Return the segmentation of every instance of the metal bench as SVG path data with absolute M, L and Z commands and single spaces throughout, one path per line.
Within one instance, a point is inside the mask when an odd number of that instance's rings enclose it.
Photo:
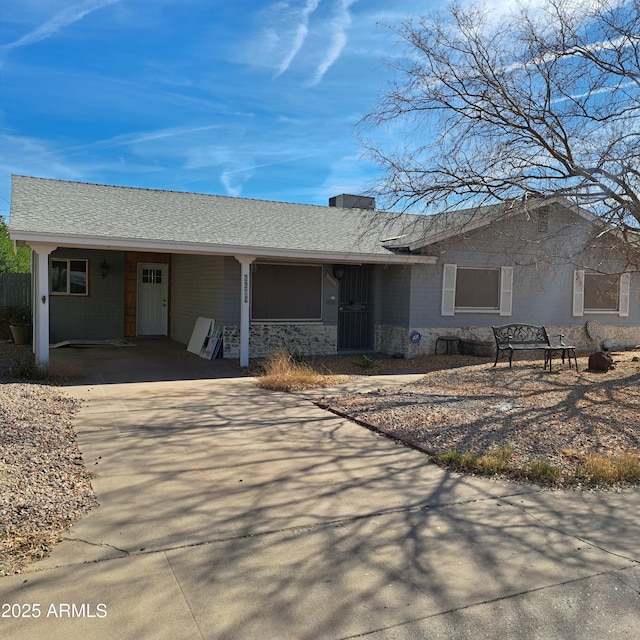
M 554 342 L 551 341 L 545 327 L 519 323 L 492 327 L 496 343 L 496 352 L 494 367 L 497 365 L 498 359 L 502 356 L 509 358 L 509 366 L 512 367 L 513 353 L 517 351 L 540 350 L 544 351 L 544 368 L 550 367 L 548 371 L 552 371 L 552 360 L 554 355 L 560 355 L 563 363 L 567 357 L 570 367 L 572 356 L 577 372 L 578 368 L 575 350 L 575 346 L 564 344 L 564 334 L 554 335 Z

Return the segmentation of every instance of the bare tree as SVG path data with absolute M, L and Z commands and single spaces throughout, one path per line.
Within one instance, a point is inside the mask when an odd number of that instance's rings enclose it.
M 520 6 L 509 15 L 498 15 L 486 8 L 464 8 L 454 5 L 446 11 L 391 27 L 407 50 L 402 62 L 393 64 L 397 77 L 375 109 L 360 125 L 392 134 L 398 148 L 386 149 L 387 143 L 362 139 L 367 151 L 386 171 L 376 190 L 388 206 L 405 210 L 420 206 L 427 212 L 549 195 L 566 197 L 597 214 L 607 225 L 617 227 L 631 247 L 637 245 L 640 228 L 640 0 L 546 0 L 542 6 Z

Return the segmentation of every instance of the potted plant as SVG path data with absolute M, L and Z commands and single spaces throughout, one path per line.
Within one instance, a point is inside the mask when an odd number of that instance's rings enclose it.
M 9 327 L 14 343 L 20 345 L 30 344 L 32 340 L 32 335 L 33 331 L 32 327 L 31 314 L 30 310 L 21 310 L 11 315 L 9 322 Z

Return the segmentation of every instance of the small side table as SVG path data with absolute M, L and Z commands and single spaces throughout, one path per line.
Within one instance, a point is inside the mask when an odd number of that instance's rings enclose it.
M 571 358 L 573 357 L 576 372 L 578 372 L 578 367 L 575 349 L 575 346 L 568 346 L 562 345 L 560 346 L 551 346 L 545 348 L 545 370 L 548 365 L 550 373 L 552 370 L 552 359 L 554 355 L 561 355 L 562 363 L 565 364 L 565 358 L 568 359 L 569 368 L 571 368 Z
M 456 336 L 438 336 L 436 340 L 434 351 L 434 355 L 437 354 L 438 346 L 441 341 L 445 343 L 445 353 L 448 355 L 452 355 L 454 352 L 454 345 L 457 352 L 460 338 Z

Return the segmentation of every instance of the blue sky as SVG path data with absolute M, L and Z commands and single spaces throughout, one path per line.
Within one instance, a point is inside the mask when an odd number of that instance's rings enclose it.
M 377 168 L 362 157 L 353 126 L 375 103 L 391 75 L 384 59 L 393 53 L 395 38 L 385 26 L 442 5 L 435 0 L 45 0 L 2 0 L 0 11 L 0 213 L 8 215 L 11 173 L 72 180 L 320 204 L 337 194 L 362 192 L 377 174 Z

